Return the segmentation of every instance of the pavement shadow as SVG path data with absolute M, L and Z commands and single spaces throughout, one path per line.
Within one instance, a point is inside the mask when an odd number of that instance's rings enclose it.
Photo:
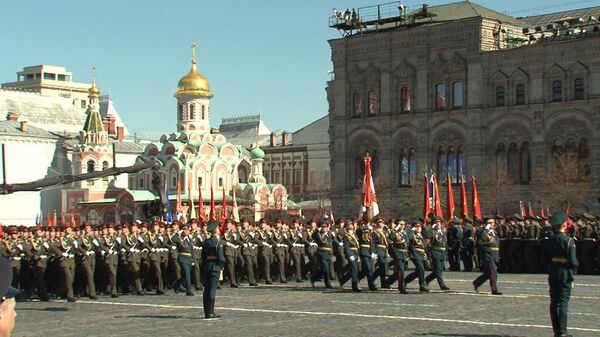
M 426 336 L 447 337 L 520 337 L 518 336 L 505 335 L 491 334 L 455 334 L 433 333 L 418 333 L 420 334 L 415 334 L 412 336 Z
M 115 315 L 114 318 L 133 318 L 154 319 L 187 319 L 190 317 L 186 317 L 182 315 Z
M 68 308 L 61 307 L 57 307 L 37 308 L 22 308 L 20 307 L 16 309 L 19 311 L 36 311 L 55 312 L 65 312 L 71 310 Z

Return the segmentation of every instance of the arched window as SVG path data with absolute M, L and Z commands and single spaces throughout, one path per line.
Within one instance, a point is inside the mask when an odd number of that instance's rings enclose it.
M 501 106 L 505 106 L 505 90 L 504 86 L 497 86 L 496 89 L 496 106 L 501 107 Z
M 87 172 L 90 173 L 95 171 L 95 163 L 92 159 L 88 160 L 86 165 L 87 167 Z
M 353 95 L 353 115 L 354 117 L 358 117 L 362 115 L 364 110 L 363 94 L 359 92 L 354 92 Z
M 102 169 L 103 171 L 108 169 L 110 167 L 108 167 L 109 165 L 107 161 L 103 161 L 102 164 Z M 103 181 L 108 181 L 110 177 L 106 176 L 104 178 L 103 176 Z
M 446 84 L 444 83 L 437 83 L 435 87 L 436 91 L 435 92 L 435 109 L 438 110 L 442 110 L 446 108 Z
M 202 177 L 198 177 L 197 180 L 198 188 L 201 188 L 203 185 L 203 179 Z
M 562 81 L 558 80 L 556 80 L 552 82 L 552 101 L 561 101 L 562 99 Z
M 448 165 L 448 175 L 450 176 L 451 182 L 456 182 L 458 181 L 457 170 L 458 165 L 457 164 L 457 156 L 455 147 L 451 144 L 448 149 L 448 157 L 447 161 Z
M 466 176 L 466 164 L 464 152 L 464 146 L 460 145 L 457 152 L 457 171 L 458 169 L 457 179 L 453 182 L 458 183 L 459 181 L 458 177 L 459 178 L 462 176 Z
M 368 93 L 368 105 L 369 109 L 368 111 L 369 115 L 374 115 L 378 113 L 379 111 L 379 94 L 377 90 L 370 90 Z
M 218 179 L 218 185 L 219 187 L 223 187 L 223 178 L 221 177 L 219 178 Z
M 410 170 L 409 157 L 407 153 L 405 152 L 404 148 L 402 148 L 400 154 L 399 160 L 400 172 L 400 186 L 408 186 L 409 184 L 410 175 L 409 174 Z
M 178 104 L 177 109 L 178 115 L 180 120 L 183 120 L 183 106 L 182 104 Z
M 194 120 L 196 118 L 195 113 L 195 104 L 191 103 L 189 107 L 189 119 Z
M 517 84 L 516 87 L 516 104 L 519 105 L 524 105 L 525 103 L 526 98 L 525 85 L 523 84 Z
M 459 109 L 463 107 L 464 103 L 464 92 L 463 83 L 462 81 L 458 81 L 453 83 L 453 100 L 452 104 L 454 109 Z
M 508 167 L 509 179 L 513 182 L 518 182 L 520 178 L 520 154 L 516 143 L 511 143 L 509 147 L 508 154 Z
M 206 108 L 205 105 L 202 105 L 201 108 L 202 120 L 205 120 L 205 114 L 206 110 L 205 112 Z
M 579 100 L 584 99 L 584 79 L 582 78 L 576 78 L 574 81 L 574 98 L 575 100 Z
M 402 113 L 406 113 L 411 111 L 411 91 L 409 87 L 402 87 L 400 91 L 400 110 Z
M 445 181 L 447 176 L 448 171 L 447 170 L 447 154 L 444 147 L 440 146 L 438 150 L 438 176 L 440 180 Z
M 526 142 L 524 142 L 521 147 L 520 170 L 520 180 L 521 184 L 527 184 L 529 183 L 531 179 L 530 168 L 530 158 L 529 147 L 528 149 L 529 144 Z
M 178 180 L 178 171 L 174 168 L 170 170 L 170 175 L 169 173 L 170 179 L 170 187 L 172 190 L 177 188 Z
M 239 183 L 247 183 L 248 181 L 248 171 L 246 167 L 244 166 L 239 166 L 238 169 L 238 179 Z
M 409 182 L 411 185 L 416 183 L 417 179 L 417 160 L 416 153 L 414 148 L 411 148 L 409 152 Z

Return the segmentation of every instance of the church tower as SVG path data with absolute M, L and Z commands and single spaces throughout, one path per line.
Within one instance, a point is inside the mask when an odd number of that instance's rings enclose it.
M 192 43 L 192 63 L 190 71 L 180 79 L 177 89 L 174 95 L 177 100 L 177 131 L 182 132 L 191 132 L 210 133 L 210 100 L 213 96 L 210 90 L 208 80 L 197 71 L 196 54 L 196 45 Z

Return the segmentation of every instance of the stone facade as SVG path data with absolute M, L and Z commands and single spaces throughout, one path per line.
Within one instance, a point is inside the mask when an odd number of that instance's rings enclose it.
M 591 32 L 568 39 L 554 39 L 532 44 L 509 45 L 506 31 L 521 38 L 527 21 L 510 20 L 510 25 L 498 19 L 474 16 L 441 23 L 424 24 L 402 29 L 383 30 L 330 40 L 335 78 L 328 83 L 327 90 L 330 114 L 331 196 L 334 211 L 341 215 L 356 216 L 359 203 L 362 174 L 360 159 L 368 150 L 374 158 L 375 185 L 382 212 L 385 216 L 404 214 L 418 214 L 422 205 L 404 201 L 421 197 L 422 191 L 414 191 L 424 172 L 433 169 L 445 180 L 447 172 L 455 184 L 461 175 L 483 177 L 501 162 L 511 175 L 510 183 L 516 209 L 519 200 L 533 200 L 533 191 L 543 189 L 542 172 L 551 165 L 553 152 L 558 147 L 573 147 L 589 151 L 584 158 L 591 183 L 582 183 L 582 188 L 593 190 L 593 195 L 597 196 L 600 179 L 600 67 L 600 34 Z M 431 7 L 430 12 L 444 11 L 443 6 Z

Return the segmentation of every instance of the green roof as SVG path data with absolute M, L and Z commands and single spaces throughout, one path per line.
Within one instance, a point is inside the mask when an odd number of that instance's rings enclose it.
M 102 118 L 99 111 L 95 110 L 91 110 L 88 114 L 84 125 L 84 131 L 89 134 L 90 133 L 100 133 L 105 131 L 103 123 Z
M 157 196 L 152 193 L 151 191 L 145 190 L 128 190 L 129 193 L 133 196 L 133 200 L 136 201 L 151 201 L 156 200 Z
M 435 6 L 431 6 L 428 8 L 428 12 L 435 14 L 431 21 L 435 22 L 452 21 L 460 20 L 468 18 L 479 17 L 495 20 L 520 26 L 524 24 L 513 17 L 485 7 L 470 1 L 461 1 L 459 2 L 449 3 Z M 418 23 L 425 23 L 431 20 L 429 18 L 425 18 L 417 20 Z
M 80 204 L 99 204 L 114 203 L 116 202 L 116 198 L 105 198 L 107 199 L 102 199 L 90 201 L 82 201 L 78 203 Z

